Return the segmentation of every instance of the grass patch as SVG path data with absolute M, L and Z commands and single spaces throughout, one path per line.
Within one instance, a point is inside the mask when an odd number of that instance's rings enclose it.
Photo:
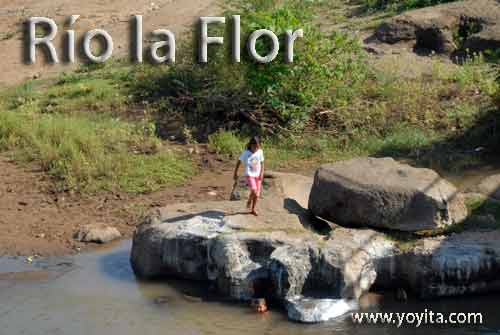
M 46 80 L 28 81 L 17 87 L 8 90 L 2 94 L 5 107 L 12 110 L 30 113 L 76 113 L 80 112 L 109 113 L 119 114 L 125 111 L 129 100 L 127 84 L 132 80 L 133 73 L 129 67 L 119 63 L 115 63 L 100 67 L 82 66 L 79 71 L 63 74 L 56 79 Z
M 238 136 L 234 132 L 228 131 L 219 131 L 210 135 L 208 141 L 211 148 L 218 154 L 225 156 L 229 158 L 234 158 L 239 156 L 245 147 L 244 140 Z
M 432 144 L 437 139 L 433 133 L 426 133 L 420 129 L 401 126 L 391 132 L 386 137 L 361 134 L 353 138 L 347 139 L 337 138 L 326 133 L 306 134 L 302 136 L 288 136 L 279 138 L 273 137 L 264 139 L 263 146 L 268 166 L 272 169 L 277 169 L 301 167 L 309 163 L 311 166 L 359 156 L 394 156 L 403 155 L 408 156 Z M 220 131 L 210 136 L 209 146 L 218 153 L 226 157 L 237 157 L 243 149 L 248 139 L 231 131 Z
M 0 33 L 0 41 L 4 41 L 12 39 L 14 36 L 15 38 L 16 32 L 14 31 L 7 31 L 9 32 Z
M 34 108 L 29 111 L 13 110 L 0 111 L 0 150 L 9 152 L 17 162 L 36 164 L 52 178 L 56 191 L 94 192 L 104 190 L 141 193 L 154 191 L 165 185 L 181 183 L 195 172 L 193 164 L 189 159 L 169 150 L 154 134 L 154 125 L 144 122 L 131 123 L 104 115 L 46 113 L 34 112 Z
M 103 190 L 142 193 L 154 191 L 166 185 L 180 184 L 196 172 L 193 163 L 189 158 L 172 151 L 156 136 L 156 126 L 147 113 L 147 106 L 137 106 L 143 112 L 137 117 L 128 115 L 137 107 L 132 103 L 130 88 L 142 68 L 134 68 L 121 62 L 114 62 L 106 65 L 84 65 L 79 70 L 48 80 L 29 81 L 17 87 L 1 92 L 2 102 L 0 109 L 0 150 L 9 152 L 16 161 L 37 165 L 51 177 L 57 192 L 95 192 Z

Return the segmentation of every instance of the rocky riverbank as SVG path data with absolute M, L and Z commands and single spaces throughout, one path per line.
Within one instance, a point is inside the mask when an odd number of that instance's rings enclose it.
M 243 301 L 256 297 L 264 297 L 277 301 L 286 308 L 291 319 L 303 322 L 323 321 L 356 308 L 356 301 L 373 287 L 395 290 L 402 287 L 420 298 L 429 298 L 500 290 L 500 231 L 473 231 L 416 239 L 409 243 L 400 243 L 391 232 L 418 227 L 415 220 L 422 218 L 422 227 L 428 229 L 428 223 L 453 225 L 464 219 L 463 203 L 449 207 L 452 199 L 460 199 L 451 185 L 441 179 L 431 170 L 414 168 L 399 164 L 390 159 L 359 159 L 322 167 L 316 175 L 315 180 L 298 175 L 274 173 L 266 177 L 260 217 L 250 216 L 241 211 L 245 201 L 184 204 L 159 209 L 138 228 L 134 237 L 131 259 L 135 274 L 146 278 L 172 276 L 193 280 L 210 281 L 221 296 Z M 393 218 L 408 218 L 407 214 L 417 215 L 414 220 L 400 220 L 401 225 L 364 225 L 359 220 L 353 225 L 339 225 L 318 219 L 314 203 L 319 189 L 323 206 L 337 207 L 337 212 L 357 210 L 356 201 L 364 202 L 367 208 L 377 209 L 371 201 L 381 201 L 377 214 L 381 222 L 394 223 Z M 337 186 L 324 188 L 321 170 L 336 175 Z M 356 181 L 356 170 L 365 169 L 368 164 L 374 167 L 361 184 Z M 386 184 L 397 177 L 404 180 L 399 186 Z M 434 182 L 432 188 L 420 183 L 430 177 Z M 347 205 L 338 208 L 339 198 Z

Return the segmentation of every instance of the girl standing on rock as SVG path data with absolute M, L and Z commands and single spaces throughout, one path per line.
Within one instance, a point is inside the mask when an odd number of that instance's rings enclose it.
M 260 145 L 259 137 L 255 136 L 250 139 L 246 149 L 240 156 L 235 168 L 234 177 L 235 183 L 238 179 L 238 171 L 241 164 L 243 162 L 246 179 L 251 192 L 247 203 L 247 207 L 250 211 L 250 213 L 256 216 L 258 215 L 255 209 L 261 191 L 261 187 L 264 174 L 264 155 Z

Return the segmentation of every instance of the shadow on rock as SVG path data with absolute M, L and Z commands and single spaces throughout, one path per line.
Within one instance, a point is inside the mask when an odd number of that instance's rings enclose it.
M 331 233 L 332 229 L 330 225 L 325 221 L 320 219 L 315 216 L 307 209 L 301 206 L 295 199 L 285 197 L 283 207 L 291 214 L 297 215 L 301 223 L 306 229 L 314 231 L 322 235 L 327 235 Z

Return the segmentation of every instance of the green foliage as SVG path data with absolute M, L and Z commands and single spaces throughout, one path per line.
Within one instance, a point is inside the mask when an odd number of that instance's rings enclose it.
M 362 2 L 368 10 L 384 10 L 401 11 L 419 8 L 437 5 L 444 3 L 452 2 L 458 0 L 362 0 Z
M 8 151 L 16 161 L 36 164 L 52 178 L 56 191 L 94 192 L 101 190 L 113 190 L 139 193 L 153 191 L 164 185 L 181 182 L 195 172 L 192 161 L 167 149 L 156 136 L 156 126 L 143 115 L 141 119 L 134 122 L 125 121 L 117 117 L 124 114 L 129 99 L 127 86 L 130 82 L 130 69 L 120 64 L 111 64 L 106 66 L 84 66 L 81 70 L 68 74 L 64 74 L 54 81 L 29 81 L 18 87 L 2 92 L 2 103 L 0 107 L 0 151 Z
M 135 72 L 131 87 L 136 101 L 146 101 L 168 125 L 174 120 L 186 125 L 197 140 L 206 140 L 208 135 L 223 129 L 237 131 L 246 136 L 256 133 L 282 138 L 286 132 L 288 138 L 312 127 L 319 132 L 325 130 L 336 136 L 341 143 L 354 143 L 361 137 L 383 138 L 406 126 L 426 132 L 442 132 L 443 137 L 459 134 L 478 122 L 489 109 L 497 87 L 494 72 L 481 56 L 473 57 L 460 67 L 450 64 L 435 66 L 432 73 L 423 72 L 416 76 L 404 74 L 412 67 L 403 62 L 391 61 L 386 70 L 366 58 L 357 41 L 343 33 L 329 35 L 322 32 L 314 25 L 316 13 L 322 8 L 317 2 L 286 0 L 275 2 L 254 0 L 247 2 L 234 0 L 229 3 L 228 15 L 239 13 L 242 18 L 242 34 L 245 38 L 251 31 L 261 28 L 271 29 L 282 36 L 284 30 L 301 28 L 305 29 L 305 37 L 296 41 L 294 64 L 285 64 L 281 53 L 273 63 L 257 64 L 244 57 L 241 64 L 232 64 L 221 46 L 209 46 L 209 64 L 201 65 L 181 60 L 179 64 L 151 71 L 146 67 Z M 406 140 L 406 151 L 412 154 L 420 150 L 410 150 L 412 143 L 421 147 L 419 142 L 426 136 Z M 259 39 L 258 49 L 264 52 L 268 45 Z M 387 142 L 382 150 L 387 153 L 394 151 Z M 431 64 L 443 64 L 438 60 L 430 60 Z M 396 143 L 395 148 L 401 151 L 400 143 Z M 190 46 L 183 49 L 191 50 Z
M 214 150 L 219 154 L 229 157 L 237 157 L 243 150 L 245 146 L 244 141 L 233 132 L 229 131 L 219 131 L 212 134 L 208 137 L 210 147 Z
M 189 126 L 195 128 L 193 134 L 202 139 L 221 128 L 237 129 L 252 132 L 275 134 L 282 128 L 301 129 L 314 110 L 323 106 L 346 105 L 366 77 L 367 71 L 359 41 L 345 33 L 326 34 L 313 24 L 317 2 L 293 0 L 273 2 L 257 0 L 234 0 L 229 2 L 227 16 L 236 13 L 242 16 L 242 43 L 254 30 L 264 28 L 273 30 L 280 38 L 280 55 L 270 64 L 257 64 L 243 54 L 242 63 L 234 64 L 227 56 L 226 50 L 219 46 L 209 46 L 209 63 L 205 65 L 195 64 L 186 60 L 186 56 L 178 57 L 181 61 L 160 74 L 153 74 L 151 78 L 136 82 L 135 96 L 142 100 L 146 100 L 166 117 L 176 117 L 182 119 Z M 287 30 L 295 30 L 300 28 L 304 30 L 304 38 L 297 39 L 294 49 L 294 63 L 285 64 L 284 53 L 285 48 L 284 35 Z M 267 53 L 268 47 L 265 39 L 258 39 L 257 48 L 261 54 Z M 192 50 L 193 46 L 187 46 L 182 49 Z
M 272 2 L 252 1 L 246 2 L 242 5 L 242 1 L 232 1 L 234 6 L 244 19 L 242 23 L 242 30 L 244 37 L 258 29 L 270 29 L 281 38 L 281 52 L 284 48 L 285 33 L 299 28 L 304 30 L 304 38 L 296 41 L 294 49 L 294 64 L 285 64 L 283 51 L 274 62 L 267 64 L 258 64 L 248 61 L 244 64 L 244 75 L 248 88 L 254 93 L 264 96 L 271 106 L 278 109 L 292 118 L 297 118 L 301 119 L 310 112 L 309 108 L 320 105 L 340 99 L 346 99 L 344 91 L 348 88 L 353 91 L 357 84 L 365 78 L 366 68 L 363 59 L 363 54 L 357 39 L 349 37 L 346 33 L 334 33 L 330 35 L 320 31 L 314 20 L 316 5 L 312 2 L 293 0 L 279 2 Z M 257 44 L 257 50 L 261 55 L 269 51 L 266 41 L 261 39 Z

